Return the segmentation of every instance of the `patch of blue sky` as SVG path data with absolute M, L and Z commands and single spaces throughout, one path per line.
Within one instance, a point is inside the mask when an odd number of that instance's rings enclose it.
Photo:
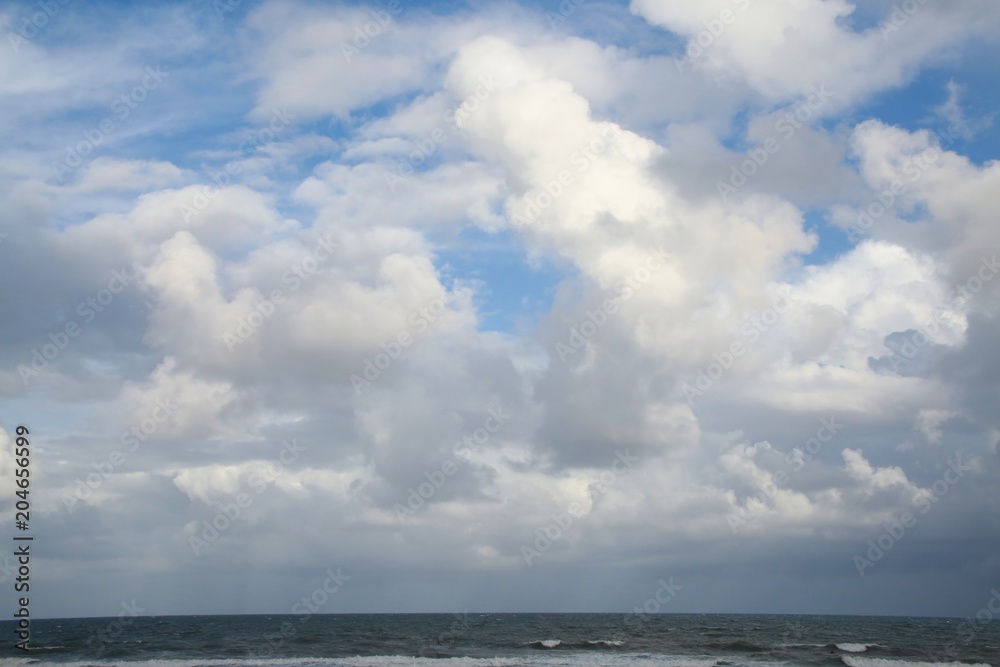
M 856 243 L 845 231 L 829 223 L 826 209 L 811 209 L 803 211 L 804 223 L 804 228 L 818 237 L 818 242 L 812 252 L 802 257 L 803 266 L 828 264 L 855 247 Z
M 650 24 L 637 14 L 629 11 L 629 1 L 605 2 L 597 0 L 550 0 L 539 4 L 525 4 L 529 9 L 538 12 L 539 27 L 556 35 L 586 39 L 602 46 L 614 46 L 636 56 L 671 55 L 681 58 L 687 41 L 682 37 L 662 28 Z
M 446 286 L 451 286 L 454 280 L 464 281 L 476 289 L 475 303 L 480 319 L 480 330 L 514 333 L 528 329 L 542 316 L 550 311 L 558 284 L 575 273 L 575 269 L 567 263 L 551 258 L 530 259 L 517 233 L 510 230 L 491 233 L 470 225 L 437 254 L 435 264 Z
M 995 69 L 972 57 L 967 57 L 960 63 L 951 62 L 922 70 L 910 84 L 902 88 L 891 90 L 856 108 L 845 120 L 853 126 L 870 118 L 911 131 L 926 129 L 934 132 L 943 148 L 966 156 L 978 166 L 1000 157 L 1000 128 L 992 118 L 995 109 L 1000 108 L 1000 92 L 995 83 Z M 949 99 L 949 85 L 952 81 L 958 88 L 958 106 L 967 125 L 968 135 L 952 131 L 953 121 L 937 112 Z
M 863 2 L 856 2 L 853 10 L 849 15 L 839 18 L 837 22 L 846 29 L 860 33 L 870 30 L 880 30 L 892 10 L 892 0 L 867 0 Z
M 761 112 L 757 109 L 744 108 L 735 112 L 730 125 L 731 129 L 730 132 L 719 137 L 720 144 L 729 151 L 740 152 L 744 152 L 756 145 L 756 142 L 749 142 L 747 139 L 747 134 L 750 121 Z
M 810 90 L 801 97 L 790 102 L 768 107 L 747 107 L 734 111 L 729 132 L 719 136 L 720 145 L 733 152 L 742 153 L 761 145 L 769 138 L 773 138 L 781 145 L 794 140 L 796 134 L 800 128 L 807 127 L 833 133 L 841 120 L 838 116 L 819 116 L 822 111 L 822 99 Z M 758 139 L 748 140 L 749 126 L 755 119 L 774 113 L 772 124 Z
M 86 426 L 87 421 L 93 419 L 93 409 L 85 403 L 72 403 L 45 400 L 37 394 L 29 397 L 7 396 L 4 401 L 6 415 L 17 415 L 18 423 L 4 423 L 0 425 L 10 434 L 19 423 L 29 427 L 32 444 L 41 452 L 49 448 L 46 444 L 47 439 L 62 433 L 67 433 L 70 428 Z M 54 372 L 50 366 L 39 371 L 38 377 L 33 377 L 29 382 L 33 388 L 45 381 L 45 376 Z M 26 366 L 30 366 L 30 357 L 24 360 Z

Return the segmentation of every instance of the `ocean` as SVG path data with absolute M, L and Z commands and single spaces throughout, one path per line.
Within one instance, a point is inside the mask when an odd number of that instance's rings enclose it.
M 1000 622 L 951 619 L 769 615 L 637 614 L 466 614 L 371 614 L 139 617 L 33 620 L 30 653 L 14 649 L 14 623 L 3 621 L 6 644 L 0 667 L 88 667 L 391 667 L 766 667 L 787 665 L 837 667 L 939 667 L 966 664 L 1000 666 Z

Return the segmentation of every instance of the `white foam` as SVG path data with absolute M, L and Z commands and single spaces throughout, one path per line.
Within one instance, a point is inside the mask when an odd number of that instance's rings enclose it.
M 993 667 L 986 663 L 941 662 L 912 661 L 881 658 L 871 658 L 856 656 L 841 656 L 841 660 L 849 667 Z
M 258 659 L 253 658 L 233 659 L 164 659 L 142 660 L 98 659 L 70 662 L 45 660 L 32 657 L 0 658 L 0 667 L 252 667 L 607 667 L 606 654 L 598 652 L 583 654 L 562 654 L 558 657 L 548 654 L 514 657 L 474 658 L 468 657 L 438 658 L 416 658 L 405 656 L 363 656 L 332 658 L 289 657 Z M 618 654 L 613 661 L 623 667 L 716 667 L 716 659 L 704 656 L 688 656 L 653 654 Z M 560 640 L 545 640 L 555 642 Z
M 547 648 L 554 648 L 562 644 L 561 640 L 555 639 L 547 639 L 539 642 L 541 645 Z
M 861 653 L 866 651 L 870 647 L 876 646 L 874 644 L 852 643 L 840 643 L 835 645 L 840 650 L 852 653 Z

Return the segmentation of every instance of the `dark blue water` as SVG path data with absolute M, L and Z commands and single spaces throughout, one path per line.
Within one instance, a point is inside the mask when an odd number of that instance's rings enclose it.
M 979 623 L 954 619 L 792 616 L 563 614 L 464 614 L 197 616 L 40 620 L 32 622 L 31 653 L 14 650 L 13 623 L 0 623 L 6 636 L 0 667 L 93 666 L 128 665 L 132 667 L 312 667 L 592 667 L 618 665 L 625 667 L 752 667 L 787 665 L 842 667 L 920 667 L 958 663 L 1000 666 L 1000 622 Z

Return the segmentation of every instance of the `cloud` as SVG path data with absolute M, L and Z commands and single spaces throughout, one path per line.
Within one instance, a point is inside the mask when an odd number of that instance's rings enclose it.
M 394 611 L 406 590 L 419 610 L 480 609 L 632 608 L 665 573 L 692 584 L 689 610 L 965 614 L 997 570 L 993 547 L 997 432 L 997 162 L 971 156 L 971 146 L 909 119 L 936 117 L 974 131 L 982 153 L 996 152 L 996 137 L 962 112 L 984 105 L 977 62 L 995 52 L 996 3 L 969 0 L 894 17 L 893 6 L 857 7 L 846 0 L 669 2 L 637 0 L 629 7 L 582 7 L 553 31 L 539 8 L 500 4 L 465 10 L 264 3 L 235 10 L 210 26 L 191 8 L 152 8 L 146 20 L 123 9 L 97 45 L 86 20 L 0 56 L 0 96 L 23 132 L 6 131 L 10 152 L 0 160 L 0 280 L 12 288 L 0 291 L 0 395 L 7 414 L 44 432 L 35 465 L 51 494 L 36 507 L 54 565 L 45 603 L 65 614 L 99 614 L 147 583 L 149 613 L 281 612 L 282 586 L 304 585 L 333 564 L 352 574 L 335 611 Z M 170 75 L 61 182 L 51 167 L 108 113 L 110 103 L 157 61 Z M 889 520 L 926 503 L 920 526 L 860 584 L 845 581 L 852 555 Z M 526 563 L 524 550 L 549 523 L 573 517 L 563 536 Z M 234 502 L 241 512 L 219 536 L 193 549 L 214 517 Z M 952 81 L 945 104 L 921 81 L 932 72 Z M 959 482 L 938 493 L 957 456 L 968 466 Z M 937 545 L 946 540 L 963 547 L 943 558 Z M 903 609 L 898 587 L 918 583 Z M 250 576 L 269 594 L 247 597 Z M 0 454 L 0 478 L 12 476 L 10 461 Z M 189 586 L 208 600 L 195 609 Z
M 719 78 L 745 81 L 764 99 L 775 104 L 804 95 L 812 86 L 827 85 L 838 98 L 833 107 L 854 104 L 883 89 L 904 84 L 921 63 L 946 46 L 978 31 L 977 19 L 995 25 L 997 13 L 981 1 L 958 2 L 947 17 L 932 6 L 924 5 L 904 14 L 897 5 L 877 25 L 859 31 L 851 28 L 847 20 L 857 7 L 848 0 L 784 0 L 767 4 L 740 0 L 716 0 L 709 2 L 654 0 L 635 0 L 629 8 L 649 21 L 688 38 L 683 57 L 691 65 Z M 838 58 L 828 58 L 829 53 L 838 53 Z
M 992 122 L 992 118 L 982 119 L 975 121 L 971 121 L 966 118 L 960 102 L 961 87 L 954 80 L 950 80 L 946 87 L 948 94 L 947 100 L 935 109 L 935 113 L 948 123 L 948 129 L 951 134 L 956 134 L 966 140 L 972 139 L 977 132 L 988 127 Z

